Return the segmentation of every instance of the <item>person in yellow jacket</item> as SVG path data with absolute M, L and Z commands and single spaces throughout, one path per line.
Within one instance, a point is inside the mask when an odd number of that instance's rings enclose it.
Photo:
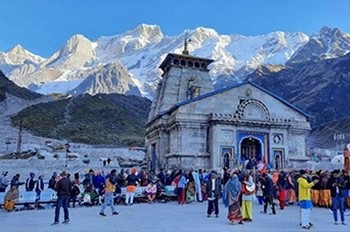
M 107 215 L 103 212 L 109 203 L 112 213 L 112 215 L 118 215 L 118 212 L 115 210 L 114 205 L 113 194 L 114 194 L 117 182 L 117 178 L 116 171 L 117 170 L 113 169 L 110 174 L 106 177 L 106 186 L 104 190 L 101 191 L 104 192 L 104 202 L 101 209 L 100 214 L 101 216 L 105 216 Z
M 299 195 L 298 197 L 300 205 L 301 212 L 301 216 L 302 228 L 305 229 L 310 229 L 311 227 L 309 220 L 309 216 L 311 208 L 312 208 L 311 193 L 311 188 L 320 180 L 316 179 L 309 183 L 307 179 L 307 172 L 304 170 L 300 170 L 300 176 L 297 181 L 298 183 L 299 191 Z

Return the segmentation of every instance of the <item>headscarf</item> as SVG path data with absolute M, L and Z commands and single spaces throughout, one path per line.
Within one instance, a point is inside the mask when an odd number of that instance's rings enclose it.
M 240 192 L 242 187 L 238 177 L 235 173 L 232 177 L 232 179 L 225 185 L 223 193 L 223 202 L 226 208 L 227 207 L 228 207 L 230 203 L 230 196 L 232 196 L 234 198 L 238 198 Z
M 17 187 L 11 186 L 10 190 L 8 191 L 4 197 L 4 199 L 10 201 L 14 201 L 19 198 L 19 192 Z
M 132 169 L 131 173 L 134 174 L 136 174 L 137 170 L 136 168 L 132 168 Z
M 233 176 L 231 180 L 230 182 L 229 180 L 227 187 L 228 185 L 228 190 L 230 190 L 230 191 L 232 195 L 232 196 L 236 198 L 239 194 L 241 190 L 241 182 L 240 184 L 239 179 L 237 175 L 233 175 Z

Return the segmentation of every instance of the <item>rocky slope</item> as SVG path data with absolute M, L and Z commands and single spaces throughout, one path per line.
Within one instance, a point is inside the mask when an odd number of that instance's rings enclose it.
M 20 87 L 15 84 L 14 82 L 9 80 L 0 69 L 0 102 L 2 102 L 6 100 L 9 94 L 10 95 L 15 96 L 22 99 L 29 100 L 33 100 L 41 97 L 42 95 L 38 93 L 33 92 L 25 88 Z
M 344 136 L 343 145 L 348 144 L 350 141 L 350 118 L 349 116 L 342 119 L 324 124 L 321 125 L 312 129 L 306 139 L 307 139 L 307 143 L 309 147 L 329 149 L 333 149 L 337 146 L 340 146 L 340 142 L 338 141 L 336 146 L 336 142 L 334 139 L 334 134 L 344 134 Z M 339 149 L 341 150 L 344 148 L 342 147 Z
M 350 53 L 340 58 L 328 59 L 298 67 L 292 67 L 284 65 L 272 66 L 271 65 L 259 67 L 255 72 L 248 76 L 248 79 L 266 88 L 306 111 L 311 115 L 311 122 L 312 126 L 317 126 L 324 123 L 337 120 L 350 115 L 350 109 L 347 105 L 350 98 Z
M 77 87 L 67 93 L 75 95 L 86 93 L 93 95 L 100 93 L 119 93 L 127 95 L 132 95 L 141 96 L 139 89 L 133 81 L 127 69 L 118 61 L 113 62 L 105 65 L 101 65 L 89 71 L 89 73 L 86 77 Z
M 287 64 L 293 66 L 298 65 L 302 65 L 307 63 L 311 63 L 326 59 L 340 57 L 346 55 L 350 50 L 350 35 L 342 31 L 338 28 L 334 28 L 322 27 L 320 31 L 312 35 L 307 43 L 298 49 L 288 61 Z
M 151 103 L 148 99 L 135 96 L 128 96 L 117 94 L 100 94 L 93 96 L 85 94 L 79 96 L 31 106 L 21 111 L 16 115 L 11 118 L 14 125 L 18 126 L 21 118 L 23 118 L 23 127 L 37 136 L 61 139 L 67 139 L 67 141 L 90 144 L 112 144 L 116 146 L 142 146 L 144 143 L 144 126 L 147 121 L 147 119 Z

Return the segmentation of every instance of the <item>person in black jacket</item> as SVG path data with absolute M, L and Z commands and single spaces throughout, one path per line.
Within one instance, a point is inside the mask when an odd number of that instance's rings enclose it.
M 171 173 L 172 175 L 172 173 L 169 169 L 165 178 L 165 184 L 164 182 L 165 186 L 170 186 L 173 180 Z
M 53 174 L 50 180 L 49 181 L 48 188 L 55 190 L 53 189 L 55 189 L 55 185 L 57 176 L 57 173 L 55 172 L 53 172 Z
M 43 181 L 44 175 L 39 175 L 37 182 L 36 180 L 36 185 L 35 190 L 37 194 L 36 200 L 35 203 L 35 208 L 39 209 L 43 209 L 45 207 L 40 206 L 40 204 L 39 204 L 41 192 L 44 191 L 44 179 Z
M 20 176 L 21 175 L 17 173 L 12 179 L 11 182 L 11 186 L 16 186 L 18 188 L 19 186 L 24 184 L 24 182 L 20 182 L 19 180 Z
M 331 177 L 330 178 L 327 183 L 327 187 L 329 188 L 331 192 L 332 202 L 332 207 L 334 222 L 336 224 L 338 224 L 337 206 L 339 205 L 340 214 L 341 220 L 343 225 L 345 225 L 344 208 L 344 193 L 343 189 L 345 188 L 345 183 L 344 179 L 340 176 L 340 171 L 338 170 L 334 170 Z
M 210 216 L 212 213 L 214 211 L 217 218 L 218 218 L 219 212 L 219 210 L 218 201 L 221 194 L 221 180 L 217 177 L 217 173 L 214 169 L 211 173 L 211 177 L 208 181 L 206 186 L 207 198 L 208 200 L 207 217 L 211 217 Z
M 72 202 L 72 207 L 75 208 L 75 204 L 77 199 L 78 199 L 78 195 L 80 194 L 80 189 L 78 185 L 78 184 L 75 183 L 75 181 L 71 181 L 72 188 L 70 198 L 71 196 Z M 78 200 L 79 204 L 80 206 L 80 200 Z
M 131 173 L 126 179 L 127 182 L 126 195 L 125 201 L 126 205 L 133 205 L 134 198 L 136 190 L 136 186 L 139 185 L 140 181 L 139 177 L 136 174 L 137 172 L 136 168 L 133 168 Z
M 63 223 L 66 224 L 70 223 L 68 207 L 71 194 L 71 183 L 67 176 L 66 172 L 62 172 L 61 174 L 61 178 L 57 181 L 55 190 L 57 191 L 57 195 L 58 197 L 56 206 L 55 210 L 55 214 L 54 223 L 51 225 L 59 225 L 59 220 L 60 208 L 63 207 L 64 211 L 64 219 Z
M 35 176 L 36 175 L 32 172 L 28 175 L 30 176 L 26 179 L 25 190 L 25 191 L 30 192 L 34 191 L 35 190 L 36 180 L 34 180 Z M 25 203 L 24 206 L 27 210 L 31 210 L 35 209 L 28 203 Z
M 27 178 L 26 183 L 25 190 L 28 191 L 33 191 L 35 187 L 36 181 L 34 180 L 35 176 L 36 175 L 32 172 L 31 172 L 29 177 Z
M 273 214 L 275 215 L 276 213 L 275 206 L 273 202 L 273 197 L 274 193 L 273 182 L 271 178 L 265 173 L 263 173 L 262 176 L 263 179 L 262 184 L 263 193 L 264 201 L 264 210 L 261 212 L 265 214 L 267 213 L 267 209 L 269 204 L 271 205 L 272 213 Z
M 163 185 L 165 182 L 165 178 L 164 169 L 162 168 L 161 167 L 160 171 L 157 176 L 158 180 L 160 180 Z

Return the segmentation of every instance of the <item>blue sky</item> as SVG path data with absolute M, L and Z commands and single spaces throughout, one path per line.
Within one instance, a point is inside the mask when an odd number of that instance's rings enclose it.
M 0 0 L 0 51 L 4 51 L 19 43 L 31 52 L 46 57 L 50 56 L 56 51 L 74 34 L 82 34 L 91 40 L 95 40 L 103 35 L 115 35 L 130 29 L 142 23 L 160 25 L 165 35 L 176 35 L 187 29 L 193 29 L 200 26 L 213 28 L 221 34 L 259 35 L 278 30 L 293 32 L 301 31 L 309 35 L 317 31 L 323 26 L 338 27 L 350 34 L 350 1 L 346 0 L 215 0 L 178 0 L 174 1 L 166 0 L 61 0 Z

